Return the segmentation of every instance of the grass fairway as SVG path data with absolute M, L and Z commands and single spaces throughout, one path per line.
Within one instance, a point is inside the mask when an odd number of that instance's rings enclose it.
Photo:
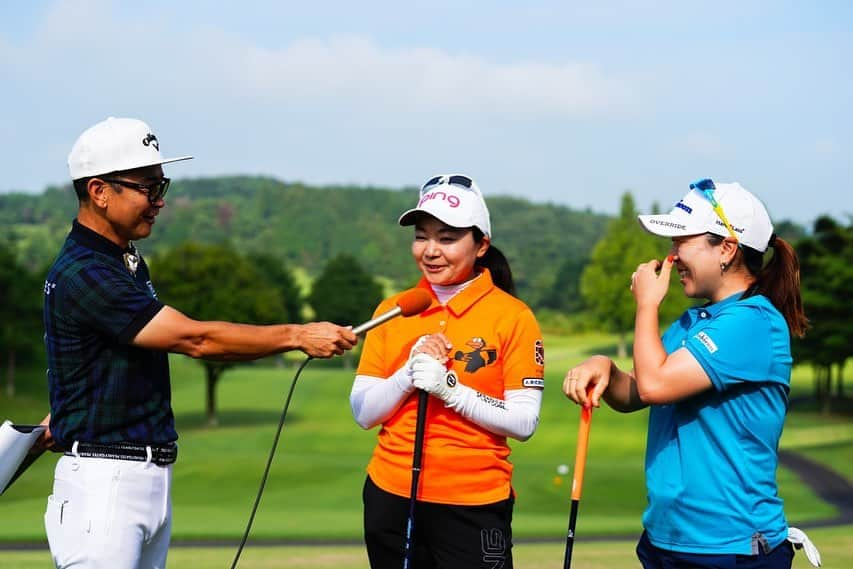
M 367 558 L 361 546 L 329 547 L 248 547 L 243 553 L 238 567 L 242 569 L 270 569 L 284 567 L 291 569 L 363 569 L 367 567 Z M 579 535 L 574 548 L 572 566 L 576 569 L 635 569 L 640 566 L 634 554 L 634 541 L 583 542 Z M 822 569 L 848 569 L 853 566 L 853 525 L 836 528 L 810 531 L 809 535 L 821 551 L 823 562 Z M 174 547 L 169 553 L 169 566 L 184 569 L 223 569 L 230 567 L 236 548 L 188 548 Z M 562 565 L 564 547 L 563 543 L 522 543 L 514 547 L 514 564 L 521 569 L 559 569 Z M 0 552 L 0 567 L 20 569 L 49 569 L 52 565 L 47 551 L 31 552 Z M 793 569 L 806 569 L 812 567 L 800 551 L 795 555 Z
M 242 365 L 226 373 L 219 387 L 220 427 L 208 429 L 203 421 L 204 387 L 201 365 L 185 358 L 172 356 L 174 406 L 180 435 L 180 456 L 174 471 L 174 534 L 175 539 L 238 539 L 246 525 L 294 366 Z M 252 534 L 256 538 L 304 540 L 359 539 L 361 535 L 361 491 L 365 467 L 375 441 L 375 432 L 363 432 L 351 419 L 348 400 L 353 372 L 312 361 L 299 383 Z M 540 427 L 530 442 L 513 444 L 517 498 L 513 533 L 519 538 L 531 537 L 562 538 L 566 530 L 571 476 L 557 476 L 557 465 L 573 465 L 579 411 L 561 395 L 560 386 L 565 370 L 591 353 L 613 350 L 610 336 L 590 334 L 581 337 L 547 337 L 548 373 Z M 578 534 L 638 535 L 645 498 L 643 470 L 646 412 L 624 415 L 602 408 L 594 413 L 581 513 L 578 523 Z M 45 500 L 50 491 L 55 456 L 43 458 L 0 500 L 0 541 L 45 542 L 42 518 Z M 853 423 L 841 416 L 824 417 L 794 408 L 789 416 L 782 444 L 834 465 L 849 478 L 853 461 Z M 834 509 L 817 498 L 790 471 L 779 469 L 779 484 L 788 517 L 793 523 L 834 516 Z M 12 401 L 0 397 L 0 417 L 23 422 L 38 421 L 47 410 L 42 371 L 34 371 L 26 381 L 33 385 Z M 175 548 L 173 567 L 225 566 L 230 553 Z M 556 566 L 559 555 L 547 554 L 537 566 L 536 555 L 552 545 L 520 546 L 519 559 L 528 559 L 520 567 Z M 810 369 L 797 369 L 794 388 L 807 394 L 811 390 Z M 301 551 L 295 548 L 277 550 L 250 547 L 250 553 L 274 561 L 276 556 Z M 606 547 L 587 543 L 602 556 L 627 548 L 630 560 L 634 546 Z M 219 559 L 215 565 L 194 565 L 195 557 Z M 0 552 L 0 567 L 30 567 L 5 564 L 9 552 Z M 323 555 L 343 555 L 346 549 L 322 549 Z M 364 561 L 353 560 L 352 567 L 364 567 Z

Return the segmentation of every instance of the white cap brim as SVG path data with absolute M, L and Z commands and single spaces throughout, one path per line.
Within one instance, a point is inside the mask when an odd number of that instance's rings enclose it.
M 193 156 L 183 156 L 179 157 L 164 159 L 158 159 L 147 162 L 134 161 L 123 164 L 113 164 L 111 169 L 104 171 L 104 167 L 92 167 L 86 168 L 76 167 L 71 169 L 71 178 L 74 180 L 105 175 L 114 172 L 120 172 L 138 169 L 152 166 L 165 164 L 193 159 Z
M 404 226 L 409 226 L 414 225 L 419 214 L 427 214 L 437 219 L 450 227 L 463 228 L 472 226 L 471 221 L 464 216 L 453 216 L 448 210 L 437 211 L 430 208 L 422 207 L 408 210 L 401 215 L 398 220 L 399 225 Z
M 703 231 L 685 224 L 683 217 L 678 217 L 668 214 L 655 214 L 653 215 L 639 215 L 638 219 L 642 227 L 648 232 L 656 235 L 665 237 L 686 236 L 688 235 L 702 233 Z
M 195 157 L 191 156 L 182 156 L 180 157 L 165 159 L 159 164 L 165 164 L 192 159 Z

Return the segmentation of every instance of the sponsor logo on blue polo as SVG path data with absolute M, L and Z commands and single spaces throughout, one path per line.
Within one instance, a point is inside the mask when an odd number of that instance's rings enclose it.
M 699 332 L 695 337 L 710 353 L 714 353 L 718 351 L 718 347 L 708 334 L 704 332 Z

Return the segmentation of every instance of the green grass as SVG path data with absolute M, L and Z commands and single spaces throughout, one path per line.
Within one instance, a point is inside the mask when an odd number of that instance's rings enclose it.
M 203 372 L 200 364 L 182 357 L 172 357 L 174 405 L 180 437 L 180 456 L 173 475 L 174 534 L 175 539 L 238 539 L 245 527 L 289 383 L 295 370 L 292 366 L 253 365 L 236 368 L 225 373 L 219 388 L 220 427 L 205 428 Z M 252 534 L 256 538 L 312 539 L 361 538 L 361 490 L 366 465 L 375 442 L 375 431 L 365 432 L 352 422 L 348 400 L 353 372 L 312 361 L 300 380 Z M 614 352 L 613 338 L 602 334 L 547 338 L 548 371 L 540 428 L 530 442 L 513 444 L 514 485 L 518 494 L 513 531 L 519 538 L 541 536 L 558 539 L 564 534 L 568 513 L 570 476 L 557 476 L 557 465 L 573 465 L 579 409 L 564 398 L 559 388 L 566 369 L 595 352 Z M 647 412 L 625 415 L 603 408 L 594 413 L 579 530 L 587 534 L 637 535 L 645 499 L 642 468 Z M 807 409 L 792 409 L 781 444 L 826 463 L 851 478 L 853 426 L 848 415 L 824 417 Z M 42 517 L 51 482 L 54 456 L 41 459 L 0 501 L 0 541 L 45 542 Z M 834 509 L 817 498 L 791 472 L 780 468 L 779 482 L 788 517 L 793 523 L 834 516 Z M 36 370 L 21 382 L 30 385 L 12 401 L 0 397 L 0 415 L 21 422 L 38 421 L 47 410 L 42 371 Z M 797 368 L 794 383 L 796 392 L 810 393 L 810 370 Z
M 270 569 L 284 567 L 291 569 L 362 569 L 367 566 L 366 555 L 362 546 L 324 547 L 254 547 L 250 544 L 242 555 L 238 566 L 242 569 Z M 579 534 L 573 552 L 572 567 L 578 569 L 634 569 L 639 566 L 634 553 L 635 542 L 631 540 L 598 542 L 585 542 Z M 808 531 L 809 536 L 821 551 L 824 569 L 846 569 L 853 566 L 853 525 L 834 528 Z M 192 548 L 174 547 L 170 550 L 168 566 L 183 569 L 220 569 L 231 565 L 236 548 Z M 564 543 L 521 543 L 514 547 L 514 566 L 526 569 L 558 569 L 562 566 Z M 53 567 L 47 551 L 11 552 L 0 552 L 0 566 L 18 569 L 48 569 Z M 812 568 L 801 551 L 794 558 L 793 569 Z

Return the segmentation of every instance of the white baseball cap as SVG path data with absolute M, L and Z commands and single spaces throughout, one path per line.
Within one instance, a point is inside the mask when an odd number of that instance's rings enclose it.
M 492 238 L 489 212 L 480 189 L 472 179 L 466 176 L 457 174 L 445 174 L 432 177 L 425 183 L 419 192 L 419 200 L 416 207 L 408 210 L 401 215 L 398 221 L 401 226 L 409 226 L 414 224 L 418 213 L 426 213 L 433 216 L 449 226 L 459 228 L 477 227 L 488 237 Z
M 84 131 L 75 142 L 68 157 L 68 162 L 71 179 L 75 180 L 115 172 L 191 159 L 192 155 L 165 159 L 161 155 L 159 141 L 147 124 L 138 119 L 110 117 Z
M 691 190 L 680 200 L 676 203 L 668 214 L 654 215 L 638 215 L 639 222 L 649 232 L 657 235 L 669 237 L 694 235 L 709 232 L 726 238 L 730 233 L 725 223 L 715 209 L 711 199 L 715 200 L 733 229 L 739 243 L 763 253 L 767 248 L 774 229 L 766 209 L 762 202 L 738 183 L 715 183 L 709 179 L 702 179 L 690 185 Z

